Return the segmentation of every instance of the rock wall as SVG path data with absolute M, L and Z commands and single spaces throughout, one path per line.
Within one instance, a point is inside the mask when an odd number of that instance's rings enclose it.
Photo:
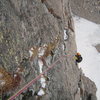
M 80 0 L 82 1 L 78 0 L 70 0 L 70 4 L 72 9 L 72 11 L 74 14 L 89 20 L 98 24 L 100 24 L 100 1 L 98 0 Z
M 41 76 L 43 77 L 39 80 L 25 91 L 19 96 L 15 99 L 18 100 L 72 100 L 80 100 L 80 98 L 84 98 L 81 100 L 91 100 L 89 99 L 89 95 L 92 99 L 91 95 L 95 96 L 96 92 L 96 89 L 95 84 L 84 76 L 84 79 L 80 78 L 83 76 L 81 70 L 80 70 L 75 62 L 74 56 L 77 52 L 75 40 L 74 26 L 73 21 L 71 14 L 70 6 L 68 0 L 19 0 L 21 1 L 15 0 L 0 0 L 0 68 L 4 68 L 4 69 L 12 74 L 20 71 L 17 69 L 21 68 L 22 69 L 19 74 L 22 79 L 18 87 L 15 89 L 8 91 L 5 93 L 3 93 L 3 99 L 5 100 L 10 96 L 12 95 L 30 81 L 46 69 L 50 65 L 57 60 L 61 56 L 66 54 L 66 57 L 65 57 L 56 64 L 54 68 L 44 75 Z M 41 90 L 43 94 L 41 96 L 40 90 Z M 43 86 L 45 82 L 45 85 L 43 89 Z M 82 85 L 78 85 L 80 84 L 84 84 L 84 86 Z M 44 82 L 43 83 L 42 78 L 43 78 Z M 94 84 L 91 86 L 92 82 Z M 92 100 L 96 100 L 96 97 L 95 99 Z M 88 82 L 89 86 L 87 84 Z M 80 92 L 83 91 L 82 93 Z

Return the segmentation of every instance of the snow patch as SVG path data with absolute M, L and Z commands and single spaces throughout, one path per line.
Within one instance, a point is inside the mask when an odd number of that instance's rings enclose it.
M 22 69 L 18 67 L 16 71 L 17 73 Z
M 14 74 L 14 78 L 18 77 L 17 76 L 17 74 Z
M 45 93 L 43 89 L 40 89 L 39 93 L 38 91 L 38 96 L 42 96 L 46 94 Z
M 40 87 L 45 88 L 46 88 L 46 83 L 40 83 L 43 85 Z
M 39 57 L 43 56 L 45 51 L 44 49 L 39 48 L 39 52 L 38 53 Z
M 64 40 L 67 40 L 68 38 L 67 32 L 69 31 L 65 30 L 64 31 Z
M 98 100 L 100 100 L 100 77 L 99 79 L 100 73 L 100 54 L 96 49 L 94 46 L 94 45 L 99 44 L 100 44 L 100 25 L 94 23 L 82 18 L 76 17 L 74 17 L 75 26 L 76 40 L 78 51 L 79 52 L 82 54 L 83 58 L 83 60 L 79 65 L 82 69 L 86 76 L 87 76 L 96 83 L 97 89 L 97 96 Z
M 40 57 L 44 55 L 46 48 L 47 50 L 47 45 L 45 43 L 42 48 L 41 46 L 38 50 L 38 56 Z
M 46 87 L 46 81 L 44 77 L 43 76 L 40 80 L 41 84 L 41 87 L 44 88 Z
M 43 67 L 43 60 L 42 62 L 41 57 L 43 57 L 45 52 L 47 48 L 47 45 L 45 44 L 41 47 L 39 47 L 38 52 L 38 58 L 39 56 L 38 62 L 40 73 L 43 73 L 43 69 L 42 71 Z M 42 77 L 40 79 L 41 87 L 38 93 L 38 96 L 41 96 L 45 94 L 44 90 L 41 88 L 44 88 L 45 90 L 46 86 L 46 80 L 44 76 L 42 74 Z
M 44 72 L 42 71 L 43 63 L 40 59 L 39 59 L 38 61 L 40 73 Z
M 46 80 L 44 76 L 42 74 L 42 78 L 41 76 L 40 80 L 41 85 L 42 89 L 41 87 L 40 90 L 38 93 L 39 96 L 41 96 L 45 94 L 45 92 L 44 92 L 42 88 L 45 88 L 46 88 Z M 43 63 L 41 59 L 38 60 L 38 61 L 40 73 L 44 72 L 42 70 L 43 67 Z
M 42 84 L 43 83 L 45 82 L 45 78 L 43 76 L 41 79 Z
M 33 49 L 32 47 L 29 51 L 30 57 L 32 57 L 33 53 Z
M 65 47 L 63 43 L 62 45 L 62 49 L 65 50 Z

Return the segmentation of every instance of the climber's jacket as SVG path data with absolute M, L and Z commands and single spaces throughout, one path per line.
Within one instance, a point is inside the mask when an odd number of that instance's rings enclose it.
M 82 60 L 83 59 L 80 53 L 78 53 L 75 55 L 75 59 L 77 63 L 80 63 Z

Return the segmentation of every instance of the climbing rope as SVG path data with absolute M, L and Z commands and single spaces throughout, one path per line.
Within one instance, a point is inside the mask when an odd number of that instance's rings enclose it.
M 49 67 L 45 70 L 35 78 L 32 80 L 21 89 L 8 99 L 9 100 L 13 100 L 18 96 L 24 91 L 28 89 L 26 88 L 28 88 L 38 80 L 42 77 L 41 76 L 47 72 L 54 67 L 55 67 L 56 63 L 60 61 L 60 60 L 66 56 L 66 55 L 59 57 L 51 66 L 47 66 Z

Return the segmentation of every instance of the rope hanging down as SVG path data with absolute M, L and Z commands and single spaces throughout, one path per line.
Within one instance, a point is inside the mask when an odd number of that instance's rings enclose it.
M 24 91 L 28 89 L 26 88 L 28 88 L 38 80 L 42 77 L 41 76 L 47 72 L 55 66 L 57 62 L 58 62 L 64 57 L 66 56 L 62 56 L 57 60 L 50 66 L 44 71 L 42 71 L 44 72 L 40 74 L 35 78 L 27 84 L 21 89 L 7 100 L 13 100 L 18 96 Z

